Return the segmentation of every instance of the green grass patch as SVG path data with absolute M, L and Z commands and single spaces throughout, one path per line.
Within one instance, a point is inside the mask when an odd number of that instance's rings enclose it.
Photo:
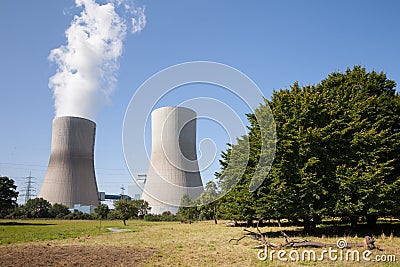
M 127 229 L 131 232 L 140 230 L 137 228 L 131 228 L 129 225 L 124 227 L 121 221 L 102 221 L 101 228 L 100 227 L 99 221 L 63 220 L 16 220 L 12 221 L 6 220 L 0 220 L 0 244 L 8 244 L 24 242 L 40 241 L 84 237 L 100 235 L 106 233 L 111 233 L 105 228 L 114 228 Z

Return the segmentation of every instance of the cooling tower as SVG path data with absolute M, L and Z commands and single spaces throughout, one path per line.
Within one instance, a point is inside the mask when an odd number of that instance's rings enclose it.
M 152 111 L 152 148 L 149 168 L 142 198 L 148 202 L 151 208 L 151 213 L 160 214 L 165 211 L 177 212 L 183 196 L 188 194 L 191 199 L 195 199 L 203 192 L 203 188 L 198 166 L 196 150 L 196 114 L 193 110 L 182 107 L 164 107 Z
M 48 168 L 45 177 L 39 196 L 47 200 L 51 203 L 60 203 L 72 208 L 77 204 L 98 206 L 99 204 L 97 187 L 94 168 L 94 145 L 96 124 L 89 120 L 81 118 L 65 116 L 67 117 L 57 117 L 53 120 L 51 152 Z

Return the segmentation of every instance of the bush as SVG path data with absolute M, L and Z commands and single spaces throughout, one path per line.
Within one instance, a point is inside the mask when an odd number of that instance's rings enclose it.
M 4 218 L 8 219 L 24 219 L 28 218 L 27 215 L 25 208 L 25 206 L 21 205 L 22 206 L 15 207 L 13 211 Z
M 111 211 L 107 214 L 107 218 L 111 220 L 115 220 L 119 219 L 119 214 L 118 212 L 114 210 L 109 210 Z
M 26 204 L 25 207 L 26 214 L 28 218 L 48 218 L 50 217 L 50 213 L 49 213 L 52 206 L 48 201 L 42 198 L 35 198 L 33 199 L 29 199 Z
M 70 214 L 71 213 L 67 206 L 60 204 L 56 203 L 54 204 L 53 204 L 49 210 L 49 217 L 52 218 L 62 218 L 68 214 Z
M 69 213 L 70 214 L 65 215 L 67 214 L 57 214 L 55 218 L 58 219 L 64 219 L 67 215 L 71 214 Z
M 67 220 L 90 220 L 95 218 L 94 216 L 87 213 L 84 213 L 80 211 L 74 210 L 74 212 L 66 215 L 63 218 Z
M 169 211 L 166 211 L 161 214 L 162 215 L 158 214 L 148 214 L 144 215 L 144 220 L 147 221 L 176 221 L 178 220 L 177 216 L 173 214 Z
M 72 220 L 73 218 L 73 214 L 71 213 L 66 215 L 63 217 L 63 219 L 68 220 Z

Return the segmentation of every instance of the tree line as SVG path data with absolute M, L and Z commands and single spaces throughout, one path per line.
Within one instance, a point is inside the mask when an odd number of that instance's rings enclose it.
M 52 204 L 45 199 L 39 198 L 30 199 L 23 205 L 18 205 L 17 200 L 18 195 L 17 188 L 13 180 L 3 175 L 0 179 L 0 218 L 17 219 L 25 219 L 48 218 L 65 219 L 76 220 L 101 219 L 122 220 L 125 226 L 128 219 L 142 219 L 149 213 L 150 209 L 149 204 L 143 200 L 128 200 L 122 199 L 114 202 L 114 208 L 110 209 L 107 204 L 101 204 L 94 209 L 95 213 L 90 214 L 75 210 L 70 210 L 67 206 L 57 203 Z
M 114 209 L 110 209 L 107 204 L 101 204 L 94 209 L 94 213 L 89 214 L 76 210 L 69 209 L 67 206 L 57 203 L 52 204 L 45 199 L 39 198 L 29 199 L 24 205 L 18 205 L 17 200 L 18 195 L 17 188 L 13 180 L 3 175 L 0 179 L 0 218 L 13 219 L 26 219 L 49 218 L 73 220 L 94 220 L 99 219 L 101 221 L 106 219 L 111 220 L 122 220 L 125 226 L 128 219 L 143 219 L 147 221 L 170 221 L 187 220 L 181 215 L 177 215 L 165 210 L 162 214 L 151 214 L 148 202 L 143 200 L 129 200 L 121 199 L 113 202 Z

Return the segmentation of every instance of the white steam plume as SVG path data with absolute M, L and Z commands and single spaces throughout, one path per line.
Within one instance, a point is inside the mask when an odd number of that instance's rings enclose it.
M 143 8 L 135 8 L 126 0 L 109 0 L 104 4 L 99 4 L 94 0 L 75 0 L 76 7 L 82 8 L 81 14 L 75 16 L 70 26 L 66 31 L 67 44 L 52 50 L 49 56 L 49 60 L 57 64 L 56 74 L 49 79 L 49 86 L 54 92 L 56 116 L 77 116 L 93 120 L 97 109 L 108 100 L 116 84 L 116 74 L 119 68 L 118 60 L 122 53 L 123 42 L 129 27 L 132 33 L 141 31 L 146 24 L 146 20 Z M 117 7 L 123 7 L 125 16 L 120 16 L 117 12 Z M 127 21 L 133 24 L 128 25 Z

